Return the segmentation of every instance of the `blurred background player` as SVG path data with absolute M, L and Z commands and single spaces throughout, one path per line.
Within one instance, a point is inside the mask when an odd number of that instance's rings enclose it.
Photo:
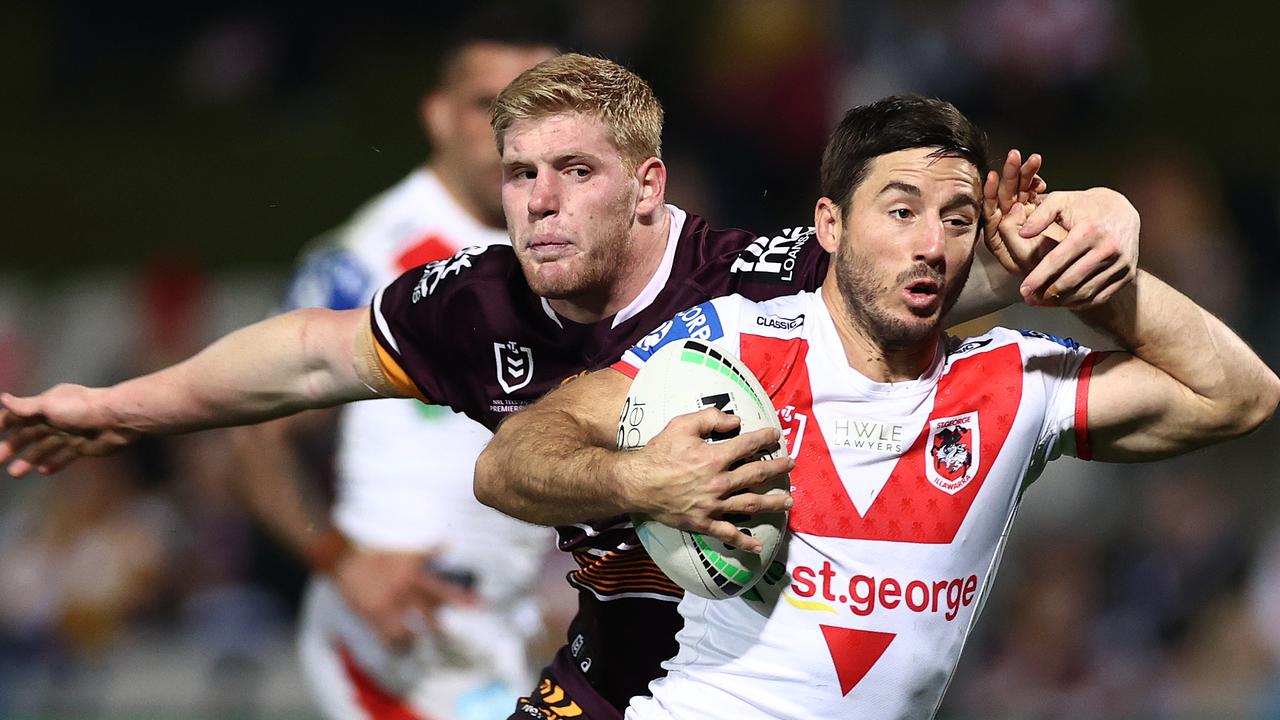
M 236 431 L 235 440 L 244 471 L 230 474 L 237 494 L 257 517 L 303 557 L 315 574 L 305 596 L 298 633 L 302 671 L 321 710 L 330 718 L 479 718 L 505 712 L 532 680 L 524 648 L 543 628 L 533 586 L 553 537 L 549 531 L 507 517 L 476 502 L 470 488 L 474 459 L 492 434 L 465 416 L 410 400 L 387 400 L 330 412 L 306 414 Z M 495 95 L 519 73 L 556 52 L 553 46 L 527 24 L 491 13 L 467 23 L 440 52 L 435 75 L 419 103 L 420 120 L 431 147 L 431 160 L 359 209 L 346 224 L 320 238 L 303 256 L 288 289 L 283 310 L 317 306 L 341 311 L 367 305 L 374 291 L 412 267 L 452 255 L 464 247 L 508 243 L 498 191 L 501 172 L 486 114 Z M 335 498 L 328 522 L 318 519 L 323 504 L 314 467 L 308 468 L 299 446 L 321 443 L 337 417 Z M 484 555 L 495 540 L 506 548 L 501 563 Z

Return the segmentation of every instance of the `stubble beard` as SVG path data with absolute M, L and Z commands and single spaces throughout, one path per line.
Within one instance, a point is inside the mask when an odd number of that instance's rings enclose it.
M 531 288 L 537 295 L 550 299 L 574 300 L 599 295 L 608 295 L 617 278 L 629 265 L 630 223 L 620 218 L 616 222 L 604 227 L 598 226 L 586 229 L 588 233 L 595 234 L 595 239 L 586 250 L 554 264 L 565 266 L 555 268 L 553 273 L 539 274 L 539 265 L 524 256 L 520 257 L 523 272 Z
M 925 265 L 918 265 L 899 274 L 890 285 L 886 285 L 868 262 L 851 251 L 847 243 L 841 243 L 835 258 L 836 279 L 850 317 L 885 354 L 911 349 L 939 335 L 942 324 L 942 319 L 955 303 L 966 280 L 972 263 L 972 256 L 967 260 L 963 269 L 950 284 L 945 284 L 945 274 Z M 941 311 L 931 317 L 919 317 L 914 321 L 907 320 L 890 311 L 886 306 L 892 289 L 900 288 L 913 280 L 927 277 L 937 282 L 944 293 Z

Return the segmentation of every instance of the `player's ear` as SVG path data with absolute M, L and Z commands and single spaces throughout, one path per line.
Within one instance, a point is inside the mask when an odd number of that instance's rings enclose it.
M 639 190 L 636 213 L 641 216 L 651 216 L 661 208 L 665 202 L 665 190 L 667 178 L 667 170 L 661 158 L 651 157 L 639 164 L 635 172 Z
M 844 217 L 843 208 L 827 197 L 822 197 L 816 202 L 814 223 L 817 238 L 822 248 L 828 252 L 834 254 L 839 243 L 842 232 Z

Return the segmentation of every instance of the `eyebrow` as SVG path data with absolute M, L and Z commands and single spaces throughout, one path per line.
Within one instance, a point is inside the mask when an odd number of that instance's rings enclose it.
M 559 164 L 564 165 L 576 163 L 588 163 L 595 160 L 596 156 L 581 150 L 574 149 L 556 155 L 550 159 L 550 164 L 555 165 Z M 504 166 L 525 165 L 534 164 L 526 158 L 505 159 L 501 161 Z
M 939 213 L 944 214 L 951 211 L 966 207 L 970 207 L 980 212 L 981 206 L 975 195 L 968 193 L 958 193 L 942 206 Z
M 918 197 L 922 196 L 921 190 L 917 187 L 908 183 L 897 181 L 889 181 L 876 196 L 882 195 L 892 190 L 896 190 Z
M 981 210 L 981 206 L 975 195 L 968 193 L 958 193 L 945 203 L 939 212 L 944 213 L 964 207 L 971 207 L 977 210 Z M 902 181 L 890 181 L 880 191 L 879 195 L 896 190 L 917 197 L 922 197 L 922 191 L 918 187 Z

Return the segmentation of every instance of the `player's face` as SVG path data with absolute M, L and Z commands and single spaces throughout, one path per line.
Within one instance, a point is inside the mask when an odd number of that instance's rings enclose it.
M 604 292 L 620 273 L 619 260 L 624 257 L 636 213 L 639 184 L 634 172 L 623 163 L 602 121 L 592 115 L 567 113 L 513 122 L 504 138 L 502 202 L 512 243 L 531 288 L 541 296 L 554 299 L 568 299 Z
M 483 215 L 481 219 L 496 227 L 503 226 L 502 209 L 499 194 L 500 165 L 487 115 L 496 95 L 523 71 L 554 55 L 554 50 L 547 48 L 509 46 L 491 42 L 479 42 L 467 46 L 459 55 L 454 69 L 440 91 L 428 98 L 427 120 L 434 145 L 435 163 L 446 166 L 456 185 L 455 191 L 466 195 L 466 201 Z
M 846 214 L 844 230 L 834 257 L 837 284 L 854 319 L 887 348 L 911 346 L 937 336 L 943 314 L 956 300 L 970 269 L 980 221 L 980 188 L 977 169 L 967 160 L 950 157 L 928 157 L 934 148 L 916 148 L 875 157 L 863 182 L 856 188 Z

